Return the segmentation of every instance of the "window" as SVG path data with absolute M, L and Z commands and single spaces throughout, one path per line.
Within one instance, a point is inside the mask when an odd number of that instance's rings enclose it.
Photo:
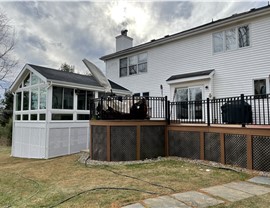
M 24 91 L 23 94 L 23 110 L 29 110 L 29 91 Z
M 39 79 L 32 71 L 31 76 L 31 85 L 39 84 L 38 83 Z
M 254 80 L 254 94 L 255 98 L 261 98 L 265 97 L 266 93 L 266 79 L 262 79 L 258 80 Z
M 236 32 L 235 28 L 233 29 L 232 29 L 225 31 L 225 42 L 226 50 L 230 50 L 235 49 L 237 48 L 236 39 Z
M 38 88 L 32 88 L 31 93 L 31 110 L 37 110 L 38 108 Z
M 131 56 L 127 58 L 120 59 L 120 71 L 119 76 L 122 77 L 130 75 L 138 74 L 147 72 L 147 53 L 143 53 L 133 56 Z
M 214 53 L 223 51 L 223 33 L 221 32 L 219 33 L 217 33 L 213 34 L 213 47 Z
M 73 109 L 73 89 L 68 88 L 56 87 L 54 85 L 53 90 L 53 97 L 52 108 L 55 109 Z
M 64 88 L 64 97 L 63 101 L 64 101 L 63 105 L 63 109 L 73 109 L 73 95 L 74 97 L 73 93 L 73 89 L 68 88 Z
M 87 110 L 91 109 L 89 108 L 90 104 L 90 99 L 93 99 L 94 97 L 94 93 L 90 91 L 80 90 L 79 89 L 76 93 L 78 97 L 77 105 L 77 109 L 80 110 Z
M 243 47 L 249 46 L 250 44 L 249 37 L 250 39 L 249 34 L 249 26 L 247 25 L 245 26 L 239 27 L 238 30 L 239 42 L 239 46 L 240 48 Z
M 24 78 L 24 82 L 23 86 L 26 87 L 30 85 L 30 75 L 29 73 L 25 79 Z
M 203 112 L 202 103 L 202 87 L 191 87 L 187 88 L 178 88 L 176 91 L 176 101 L 178 102 L 176 108 L 177 118 L 184 119 L 202 119 Z
M 28 120 L 28 114 L 24 114 L 23 116 L 23 120 Z
M 213 34 L 213 52 L 215 53 L 232 50 L 239 48 L 250 46 L 250 40 L 249 25 L 244 25 L 246 26 L 242 26 L 235 28 L 231 28 L 225 31 L 219 32 Z
M 21 109 L 21 103 L 22 93 L 21 92 L 17 92 L 16 95 L 16 111 L 20 111 Z
M 16 115 L 15 120 L 21 120 L 21 115 Z
M 149 92 L 143 92 L 142 95 L 144 97 L 149 97 Z
M 39 114 L 39 120 L 46 120 L 46 114 Z
M 73 120 L 73 114 L 52 114 L 52 120 Z
M 89 120 L 90 119 L 89 114 L 78 114 L 77 116 L 77 120 Z
M 127 58 L 122 58 L 124 59 L 120 59 L 120 77 L 127 76 Z
M 129 57 L 129 75 L 137 74 L 137 62 L 138 64 L 137 56 L 131 56 L 133 57 Z
M 46 87 L 41 87 L 40 90 L 40 98 L 39 109 L 46 109 L 46 96 L 47 92 Z
M 31 120 L 37 120 L 37 114 L 31 114 L 30 119 Z

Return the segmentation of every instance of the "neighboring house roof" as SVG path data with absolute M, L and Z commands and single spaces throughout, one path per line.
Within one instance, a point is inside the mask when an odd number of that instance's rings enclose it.
M 211 69 L 211 70 L 202 71 L 190 73 L 180 74 L 178 75 L 174 75 L 167 79 L 166 81 L 169 81 L 181 79 L 194 77 L 201 76 L 206 76 L 211 74 L 214 70 L 215 69 Z
M 95 79 L 93 76 L 89 75 L 83 75 L 70 72 L 63 71 L 55 69 L 45 67 L 31 64 L 26 64 L 23 71 L 29 66 L 28 69 L 30 67 L 41 75 L 47 79 L 47 81 L 63 82 L 76 84 L 83 85 L 98 87 L 102 87 Z M 112 87 L 112 89 L 125 91 L 129 91 L 129 90 L 109 80 L 110 83 Z M 21 77 L 23 73 L 21 72 L 16 79 L 13 84 L 12 83 L 11 89 L 13 89 L 17 80 Z
M 137 52 L 170 42 L 177 40 L 197 34 L 218 28 L 222 26 L 228 25 L 233 23 L 236 22 L 242 21 L 243 19 L 247 19 L 264 15 L 270 13 L 270 5 L 263 7 L 255 9 L 255 8 L 249 10 L 249 11 L 237 14 L 233 14 L 232 16 L 214 21 L 194 28 L 190 29 L 171 35 L 167 35 L 162 38 L 154 40 L 152 40 L 149 42 L 136 46 L 107 55 L 101 57 L 100 59 L 104 61 L 111 59 L 116 58 L 123 56 L 125 56 L 132 53 Z

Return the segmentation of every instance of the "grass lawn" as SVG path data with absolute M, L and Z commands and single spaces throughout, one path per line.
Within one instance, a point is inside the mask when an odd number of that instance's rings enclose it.
M 73 155 L 46 160 L 23 159 L 10 157 L 10 148 L 0 146 L 0 207 L 56 207 L 97 207 L 118 207 L 152 197 L 186 191 L 193 190 L 234 181 L 245 180 L 253 176 L 242 173 L 237 173 L 232 171 L 217 169 L 175 160 L 171 160 L 161 161 L 145 164 L 102 166 L 91 166 L 87 167 L 77 162 L 79 155 Z M 250 203 L 242 203 L 231 207 L 256 207 L 257 203 L 264 203 L 270 204 L 269 195 L 252 198 Z M 136 177 L 145 181 L 123 176 L 125 175 Z M 71 198 L 58 206 L 57 204 L 71 197 Z M 77 196 L 74 195 L 84 191 L 85 192 Z M 258 207 L 265 207 L 262 204 Z M 96 190 L 89 191 L 91 188 Z M 124 191 L 118 188 L 124 188 Z

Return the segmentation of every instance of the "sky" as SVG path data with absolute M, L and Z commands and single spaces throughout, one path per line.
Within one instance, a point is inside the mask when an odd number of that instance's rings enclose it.
M 58 2 L 54 1 L 0 1 L 0 12 L 5 14 L 9 20 L 9 24 L 15 29 L 15 38 L 16 44 L 13 53 L 14 57 L 18 60 L 18 64 L 7 78 L 7 83 L 1 83 L 4 87 L 8 87 L 14 80 L 26 63 L 34 64 L 44 66 L 51 68 L 59 69 L 62 63 L 66 63 L 75 66 L 75 72 L 84 74 L 88 72 L 82 61 L 83 58 L 86 58 L 98 66 L 105 73 L 105 65 L 103 61 L 99 60 L 100 57 L 115 52 L 115 37 L 119 35 L 122 29 L 128 29 L 128 36 L 132 37 L 134 46 L 188 29 L 216 20 L 249 10 L 267 5 L 269 1 L 221 1 L 217 2 L 183 1 L 128 1 L 118 0 L 116 1 L 62 1 Z M 3 92 L 0 88 L 0 97 Z

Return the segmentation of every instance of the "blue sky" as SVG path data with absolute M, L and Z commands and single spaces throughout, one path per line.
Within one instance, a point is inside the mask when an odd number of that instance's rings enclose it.
M 10 21 L 16 32 L 16 46 L 14 51 L 14 55 L 20 62 L 7 79 L 11 83 L 26 63 L 36 64 L 53 68 L 59 68 L 61 64 L 65 62 L 75 66 L 75 71 L 81 73 L 86 73 L 88 69 L 82 64 L 82 59 L 86 58 L 94 63 L 104 71 L 106 65 L 99 58 L 104 55 L 115 52 L 115 38 L 120 32 L 124 28 L 128 29 L 128 35 L 134 39 L 133 44 L 136 45 L 155 39 L 163 37 L 168 34 L 173 34 L 203 24 L 238 13 L 267 5 L 267 1 L 250 1 L 246 2 L 240 1 L 203 2 L 193 1 L 175 1 L 171 2 L 165 1 L 140 1 L 112 1 L 94 2 L 86 1 L 82 2 L 78 1 L 73 1 L 69 2 L 65 1 L 58 2 L 50 1 L 38 1 L 0 2 L 0 11 L 6 14 Z M 0 94 L 4 91 L 0 89 Z

